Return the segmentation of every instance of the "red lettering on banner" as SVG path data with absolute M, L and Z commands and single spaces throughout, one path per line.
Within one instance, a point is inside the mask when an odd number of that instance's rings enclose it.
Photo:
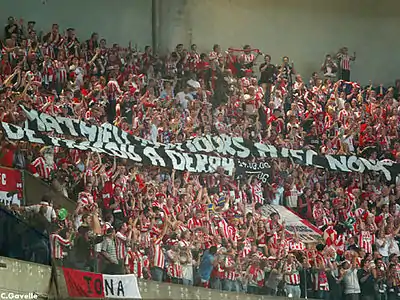
M 63 268 L 64 277 L 66 282 L 67 287 L 69 296 L 73 298 L 104 298 L 103 278 L 102 274 L 93 273 L 89 272 L 85 272 L 73 269 Z

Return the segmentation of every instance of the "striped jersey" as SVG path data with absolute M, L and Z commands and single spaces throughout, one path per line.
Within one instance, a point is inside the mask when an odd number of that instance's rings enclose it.
M 119 231 L 116 234 L 116 249 L 117 259 L 120 260 L 125 260 L 127 252 L 127 236 Z
M 339 53 L 337 56 L 340 61 L 340 66 L 342 70 L 350 70 L 350 65 L 351 57 L 347 54 L 345 54 Z
M 367 254 L 371 254 L 372 252 L 372 247 L 375 243 L 375 234 L 371 233 L 372 232 L 368 231 L 363 230 L 365 231 L 360 231 L 359 235 L 358 244 L 361 249 L 364 249 Z
M 165 257 L 164 252 L 162 246 L 162 240 L 158 239 L 155 239 L 153 242 L 152 253 L 152 265 L 153 267 L 157 267 L 163 269 L 164 269 L 165 265 Z
M 51 165 L 47 164 L 43 157 L 39 157 L 32 162 L 32 166 L 35 168 L 36 172 L 41 178 L 46 179 L 50 179 L 50 178 L 52 171 L 57 169 L 57 167 L 55 163 L 54 163 Z
M 68 240 L 61 237 L 60 235 L 54 233 L 49 235 L 50 240 L 51 254 L 52 258 L 57 259 L 62 259 L 64 256 L 63 247 L 67 247 L 71 245 L 71 242 Z
M 139 251 L 133 251 L 129 250 L 126 257 L 125 264 L 128 268 L 130 273 L 136 275 L 137 278 L 142 279 L 144 278 L 144 269 L 148 269 L 149 267 L 149 261 L 147 257 Z
M 284 275 L 284 280 L 286 284 L 293 285 L 299 285 L 300 283 L 300 275 L 295 263 L 290 263 L 292 264 L 286 263 L 285 264 L 283 269 L 284 273 L 289 273 L 286 275 Z

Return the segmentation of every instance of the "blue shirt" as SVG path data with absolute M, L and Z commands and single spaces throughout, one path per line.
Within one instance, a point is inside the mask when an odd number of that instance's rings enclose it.
M 209 250 L 206 250 L 203 255 L 199 268 L 199 270 L 200 276 L 202 280 L 207 281 L 209 280 L 213 269 L 214 255 L 210 253 L 209 254 Z

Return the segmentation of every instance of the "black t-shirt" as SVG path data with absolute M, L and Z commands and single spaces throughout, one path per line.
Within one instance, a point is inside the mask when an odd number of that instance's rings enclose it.
M 268 64 L 267 68 L 263 71 L 261 71 L 260 82 L 261 83 L 272 83 L 275 81 L 277 74 L 277 70 L 276 66 L 272 64 Z M 267 64 L 265 63 L 264 63 L 260 65 L 260 70 Z
M 370 271 L 369 273 L 363 269 L 359 269 L 357 274 L 358 276 L 359 281 L 362 295 L 374 295 L 375 291 L 374 286 L 374 278 Z M 369 274 L 369 276 L 365 282 L 363 284 L 360 279 L 364 277 Z
M 82 262 L 86 262 L 91 258 L 91 254 L 92 246 L 89 240 L 87 240 L 84 236 L 78 235 L 75 241 L 75 245 L 73 249 L 73 254 L 74 260 L 81 263 Z

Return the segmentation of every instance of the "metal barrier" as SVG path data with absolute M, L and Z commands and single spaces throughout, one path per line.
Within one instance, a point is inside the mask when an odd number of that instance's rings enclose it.
M 34 215 L 29 213 L 23 216 L 17 216 L 12 212 L 0 206 L 0 256 L 5 256 L 26 261 L 44 264 L 50 264 L 50 254 L 48 236 L 44 233 L 45 227 L 43 227 L 44 223 Z

